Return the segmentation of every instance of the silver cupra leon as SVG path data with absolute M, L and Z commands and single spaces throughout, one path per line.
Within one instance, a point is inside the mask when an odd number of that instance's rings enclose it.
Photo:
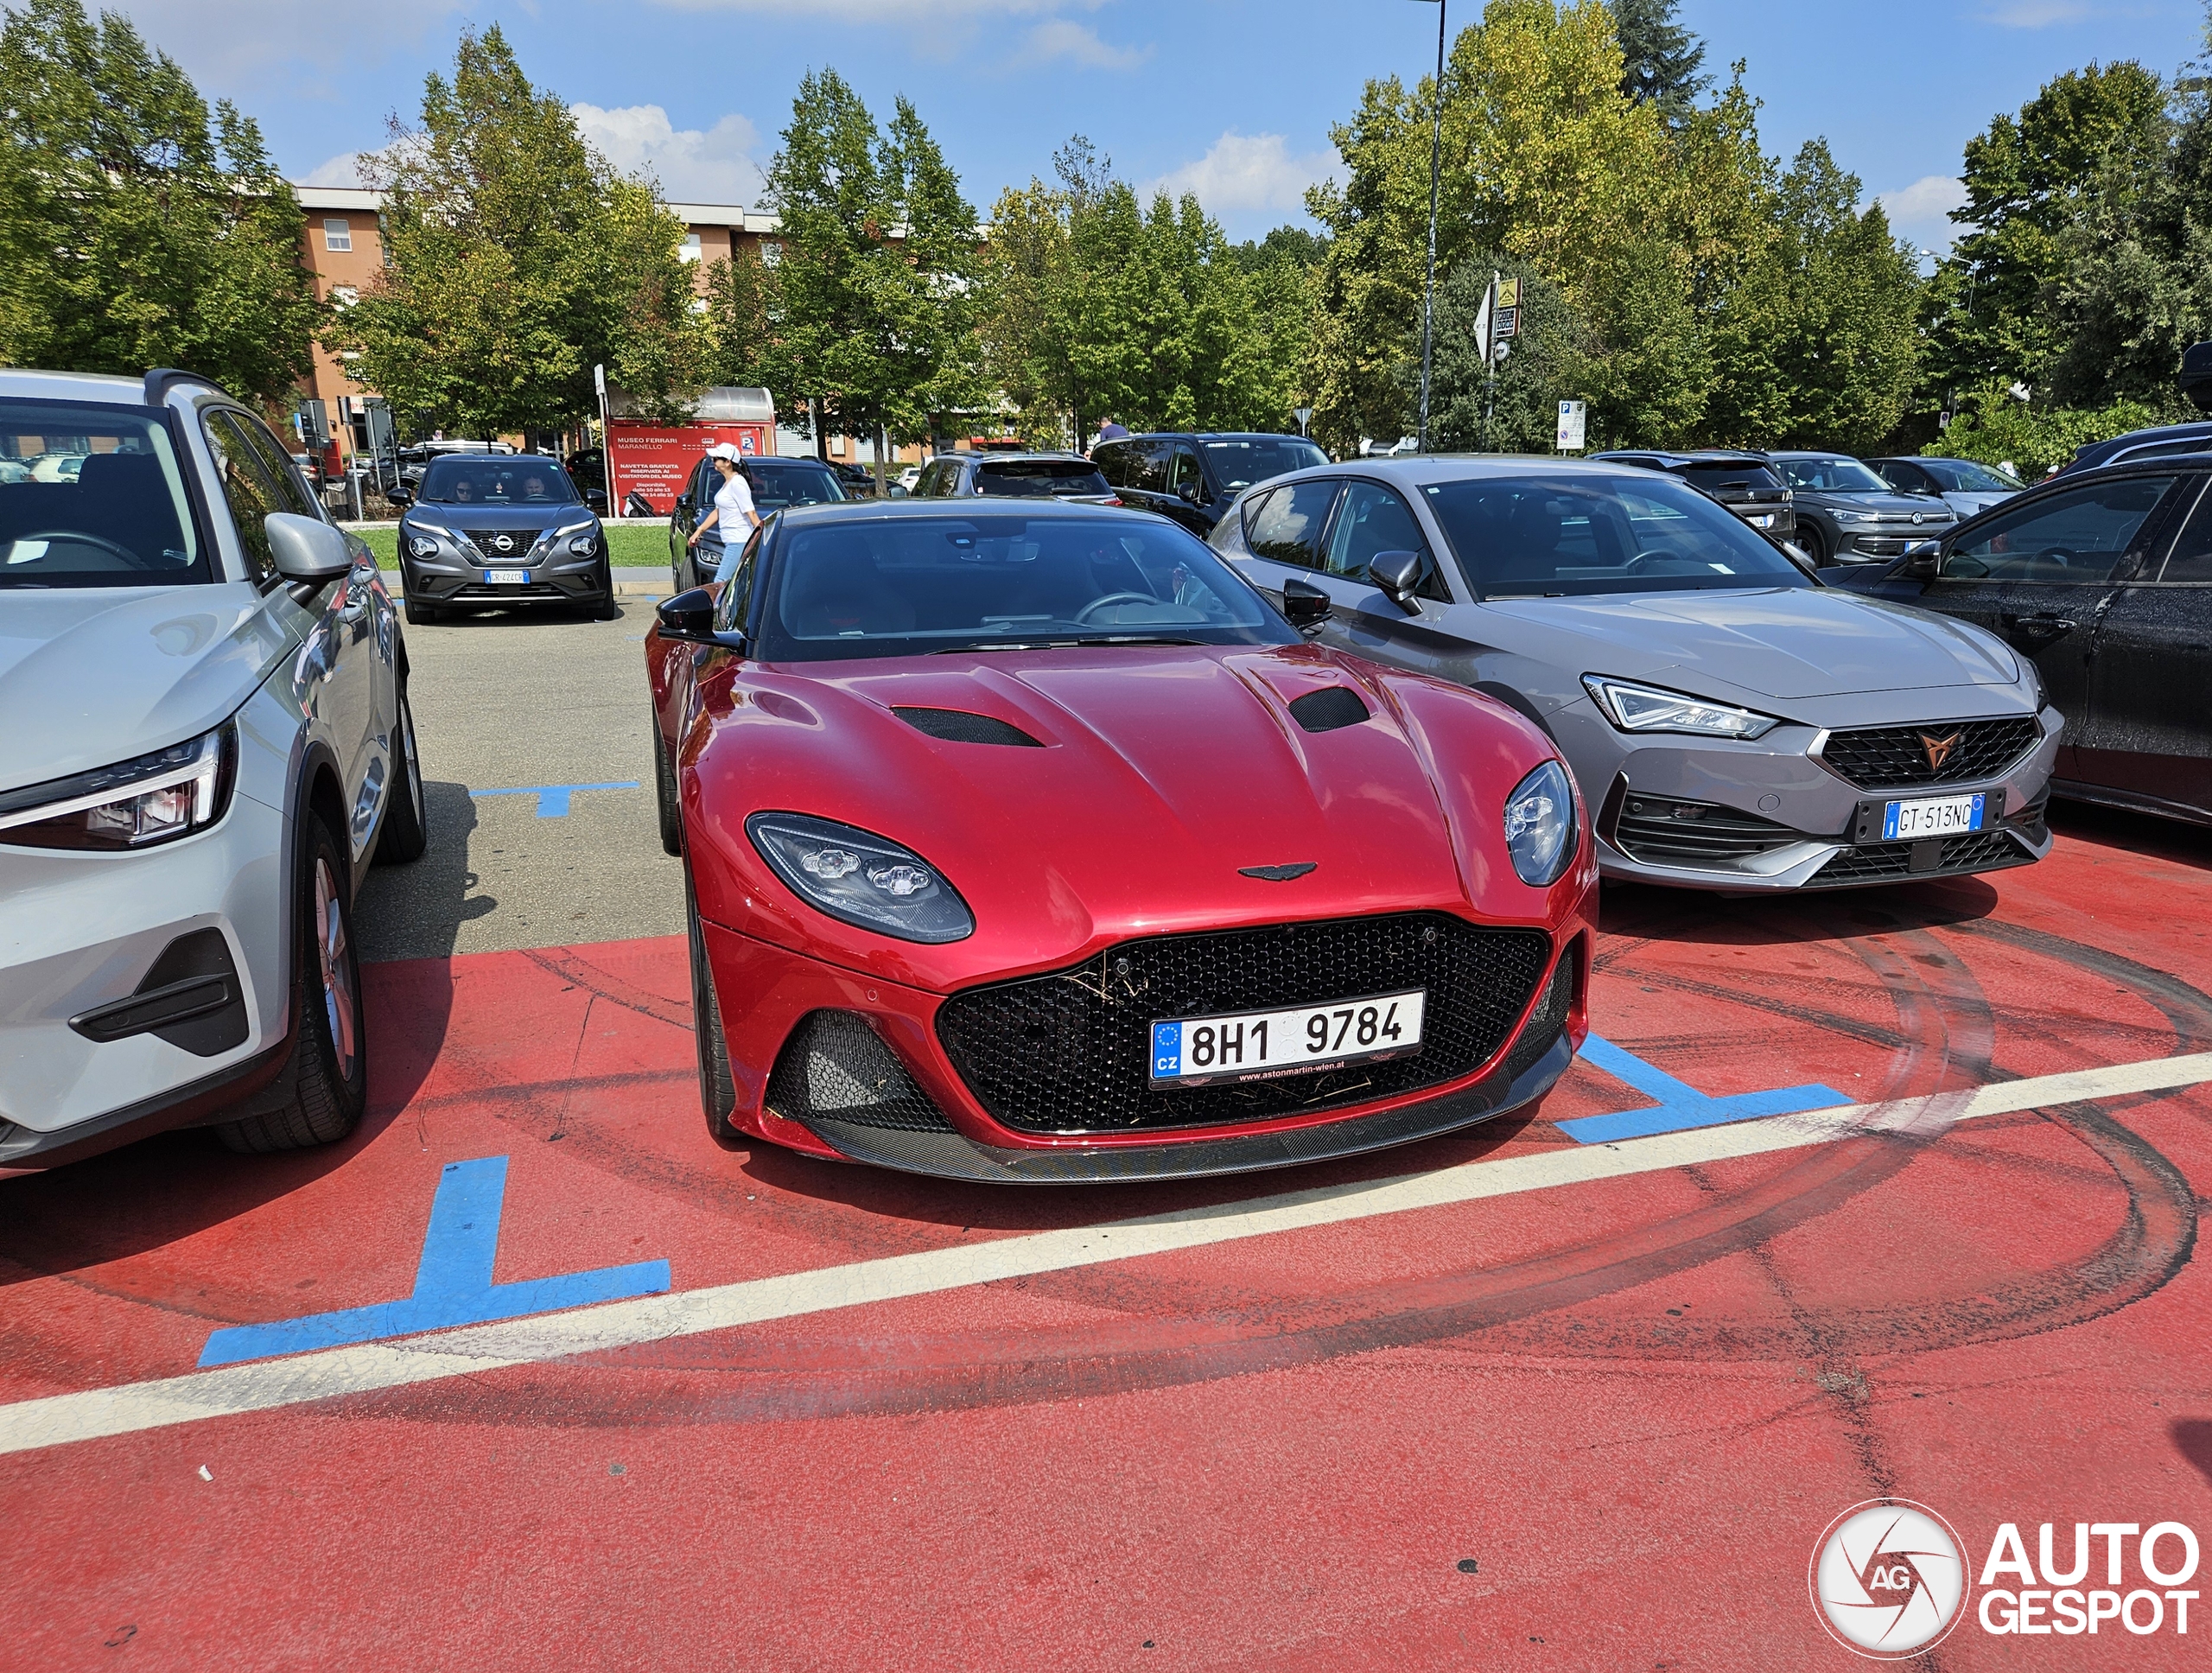
M 169 371 L 136 378 L 0 371 L 0 459 L 25 468 L 0 474 L 0 1174 L 51 1167 L 166 1128 L 212 1125 L 234 1150 L 266 1152 L 331 1142 L 353 1129 L 365 1103 L 367 1043 L 352 911 L 371 858 L 413 860 L 425 849 L 424 811 L 396 613 L 366 547 L 331 524 L 278 440 L 251 411 L 204 380 Z M 56 456 L 77 459 L 73 470 L 41 472 Z
M 1588 801 L 1605 875 L 1733 892 L 1845 887 L 1980 872 L 2037 861 L 2050 848 L 2044 813 L 2062 728 L 2033 665 L 1986 631 L 1822 585 L 1688 483 L 1625 467 L 1565 459 L 1446 456 L 1357 461 L 1300 472 L 1249 489 L 1221 518 L 1211 542 L 1250 580 L 1339 647 L 1475 687 L 1519 709 L 1553 735 Z

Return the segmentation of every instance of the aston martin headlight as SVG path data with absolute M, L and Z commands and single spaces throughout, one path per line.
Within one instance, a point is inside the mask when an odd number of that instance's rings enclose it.
M 236 768 L 236 729 L 227 722 L 200 737 L 102 769 L 0 795 L 0 844 L 66 849 L 133 850 L 178 838 L 215 824 L 226 810 Z
M 783 881 L 810 905 L 842 921 L 898 938 L 931 944 L 956 941 L 973 933 L 976 919 L 965 902 L 938 871 L 912 850 L 854 827 L 798 813 L 761 812 L 749 817 L 745 828 L 755 848 Z
M 1587 674 L 1582 679 L 1592 699 L 1618 728 L 1630 733 L 1678 733 L 1710 737 L 1748 740 L 1758 738 L 1781 722 L 1775 717 L 1681 693 Z
M 1555 760 L 1535 770 L 1522 780 L 1507 800 L 1503 812 L 1504 834 L 1516 873 L 1526 884 L 1547 887 L 1561 875 L 1574 854 L 1577 824 L 1573 788 L 1564 767 Z

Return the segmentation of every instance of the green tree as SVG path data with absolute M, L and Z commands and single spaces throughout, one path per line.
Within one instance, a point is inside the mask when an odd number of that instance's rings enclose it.
M 659 201 L 652 184 L 623 178 L 584 143 L 564 101 L 530 83 L 498 27 L 460 37 L 452 78 L 428 76 L 417 127 L 397 119 L 372 181 L 384 189 L 385 266 L 378 281 L 333 324 L 333 346 L 357 353 L 356 375 L 387 397 L 404 422 L 486 434 L 559 426 L 594 410 L 594 366 L 603 363 L 643 416 L 665 422 L 688 417 L 702 383 L 708 333 L 692 302 L 690 269 L 680 257 L 684 227 Z
M 767 200 L 780 215 L 782 255 L 774 277 L 775 325 L 761 354 L 767 384 L 789 410 L 811 399 L 814 424 L 827 432 L 910 442 L 927 436 L 937 415 L 970 408 L 981 401 L 972 299 L 981 238 L 972 207 L 912 104 L 899 98 L 888 133 L 881 131 L 859 96 L 830 68 L 804 77 L 767 178 Z
M 311 367 L 310 341 L 322 312 L 301 258 L 302 216 L 294 194 L 268 161 L 257 127 L 226 101 L 210 109 L 168 55 L 150 51 L 126 18 L 105 12 L 95 25 L 79 0 L 31 0 L 0 25 L 0 360 L 60 370 L 136 373 L 167 364 L 198 372 L 238 394 L 276 404 Z
M 1610 0 L 1624 61 L 1620 89 L 1632 101 L 1655 104 L 1670 123 L 1680 124 L 1688 118 L 1698 98 L 1710 86 L 1710 79 L 1700 73 L 1707 50 L 1701 41 L 1675 22 L 1676 0 Z
M 1582 398 L 1598 346 L 1594 334 L 1558 289 L 1529 264 L 1510 257 L 1478 255 L 1461 261 L 1438 288 L 1435 354 L 1432 377 L 1432 448 L 1443 452 L 1483 448 L 1510 453 L 1551 453 L 1555 441 L 1558 402 Z M 1520 281 L 1519 330 L 1496 374 L 1494 390 L 1476 335 L 1481 308 L 1494 271 Z

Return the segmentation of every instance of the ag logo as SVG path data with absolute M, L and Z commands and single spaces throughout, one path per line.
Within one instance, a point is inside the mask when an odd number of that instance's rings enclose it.
M 1911 1501 L 1883 1498 L 1852 1507 L 1829 1524 L 1815 1546 L 1808 1579 L 1815 1613 L 1832 1636 L 1856 1652 L 1877 1659 L 1907 1659 L 1942 1639 L 1962 1615 L 1968 1577 L 1958 1536 L 1936 1513 Z

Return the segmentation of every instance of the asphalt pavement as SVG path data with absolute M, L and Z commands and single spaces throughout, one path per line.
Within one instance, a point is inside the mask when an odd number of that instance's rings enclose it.
M 413 865 L 377 868 L 361 898 L 356 918 L 363 957 L 378 962 L 680 933 L 683 927 L 681 865 L 660 849 L 653 799 L 650 708 L 642 653 L 653 601 L 626 597 L 620 620 L 599 621 L 547 608 L 489 611 L 404 629 L 429 829 L 429 851 Z

